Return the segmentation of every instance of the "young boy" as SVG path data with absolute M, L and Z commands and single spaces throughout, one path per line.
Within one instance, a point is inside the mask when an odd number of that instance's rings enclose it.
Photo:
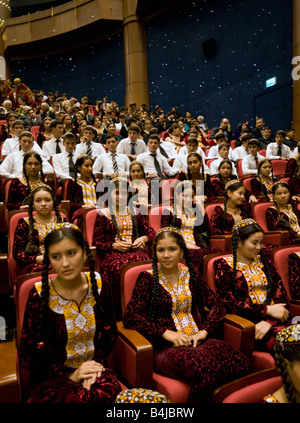
M 271 160 L 285 160 L 289 159 L 293 157 L 291 149 L 286 145 L 284 145 L 285 137 L 286 136 L 285 131 L 281 130 L 280 130 L 276 132 L 275 138 L 275 142 L 268 144 L 266 152 L 266 158 L 270 159 Z
M 138 155 L 143 153 L 147 151 L 147 146 L 143 139 L 139 139 L 140 134 L 140 130 L 138 126 L 136 125 L 130 125 L 128 129 L 128 138 L 125 138 L 120 141 L 118 146 L 117 148 L 117 152 L 124 154 L 126 154 L 130 161 L 136 160 Z
M 210 174 L 213 175 L 217 175 L 218 173 L 218 168 L 220 164 L 224 159 L 228 159 L 229 153 L 229 146 L 227 143 L 223 143 L 219 145 L 218 150 L 219 158 L 215 159 L 210 165 Z M 232 161 L 231 160 L 232 166 L 232 174 L 237 176 L 237 174 L 234 162 Z
M 264 156 L 257 154 L 260 149 L 260 144 L 258 140 L 256 139 L 251 139 L 248 143 L 248 151 L 249 151 L 248 155 L 243 158 L 242 161 L 242 169 L 243 175 L 256 175 L 257 173 L 258 165 L 259 161 L 263 160 Z
M 96 143 L 96 142 L 92 140 L 95 138 L 95 134 L 94 129 L 91 125 L 87 125 L 85 129 L 84 130 L 84 134 L 82 138 L 81 137 L 80 142 L 76 147 L 76 152 L 79 156 L 84 154 L 90 156 L 93 161 L 99 156 L 106 153 L 104 148 L 100 143 Z
M 44 142 L 42 148 L 45 157 L 49 160 L 56 154 L 58 154 L 64 151 L 63 140 L 62 135 L 63 137 L 63 126 L 62 122 L 56 119 L 51 122 L 50 127 L 52 134 L 52 138 L 49 140 Z
M 118 176 L 124 176 L 129 177 L 129 173 L 130 161 L 126 154 L 118 153 L 117 151 L 118 141 L 115 135 L 111 135 L 106 138 L 106 144 L 107 153 L 99 155 L 95 161 L 93 167 L 93 174 L 102 173 L 104 178 L 111 179 Z
M 52 160 L 52 164 L 56 175 L 60 183 L 65 179 L 71 179 L 75 177 L 75 165 L 76 159 L 78 155 L 75 150 L 76 146 L 76 138 L 74 134 L 70 132 L 66 132 L 63 137 L 63 144 L 65 151 L 61 153 L 53 155 Z

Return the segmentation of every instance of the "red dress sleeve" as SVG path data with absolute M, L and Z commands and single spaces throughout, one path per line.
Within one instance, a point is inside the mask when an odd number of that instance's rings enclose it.
M 14 259 L 18 262 L 21 268 L 23 268 L 28 265 L 35 263 L 36 255 L 33 255 L 26 252 L 25 249 L 28 242 L 29 231 L 29 227 L 25 220 L 21 218 L 17 225 L 15 232 L 14 238 L 13 251 L 13 255 Z M 35 228 L 33 232 L 33 237 L 34 245 L 39 246 L 39 242 L 38 233 Z

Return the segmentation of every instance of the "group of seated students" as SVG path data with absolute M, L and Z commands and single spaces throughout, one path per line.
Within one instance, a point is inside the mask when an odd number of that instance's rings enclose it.
M 86 125 L 81 135 L 65 129 L 62 121 L 53 118 L 49 125 L 52 136 L 38 144 L 30 130 L 26 130 L 21 119 L 16 119 L 12 125 L 13 135 L 3 141 L 0 171 L 4 187 L 10 183 L 5 199 L 7 210 L 25 210 L 28 215 L 18 221 L 14 236 L 13 255 L 22 275 L 42 271 L 41 281 L 31 290 L 25 314 L 20 347 L 20 365 L 29 370 L 32 388 L 30 402 L 113 402 L 122 389 L 119 381 L 106 362 L 116 343 L 118 334 L 116 322 L 122 320 L 125 327 L 137 330 L 152 342 L 154 353 L 154 371 L 190 384 L 189 402 L 211 402 L 214 389 L 253 371 L 252 364 L 248 358 L 218 337 L 218 331 L 226 313 L 239 315 L 255 323 L 255 349 L 275 354 L 279 334 L 291 326 L 290 301 L 279 273 L 272 263 L 270 253 L 274 245 L 264 245 L 262 229 L 253 218 L 250 204 L 260 201 L 272 202 L 265 212 L 269 231 L 289 230 L 289 244 L 298 244 L 300 239 L 300 212 L 297 207 L 300 189 L 300 154 L 284 144 L 285 132 L 280 130 L 262 153 L 260 141 L 247 131 L 232 141 L 223 121 L 211 139 L 202 127 L 172 123 L 166 132 L 150 121 L 145 137 L 141 121 L 127 125 L 127 136 L 106 132 L 100 141 L 92 125 Z M 222 248 L 210 247 L 210 237 L 223 234 L 232 235 L 232 250 L 229 256 L 215 261 L 214 267 L 217 292 L 212 292 L 203 277 L 203 258 L 212 253 L 223 253 Z M 120 275 L 123 264 L 152 260 L 152 270 L 140 273 L 131 299 L 122 316 Z M 175 180 L 171 204 L 163 204 L 161 192 L 155 199 L 152 191 L 153 181 Z M 293 254 L 293 270 L 290 281 L 291 297 L 300 300 L 300 252 Z M 92 245 L 96 248 L 96 261 L 92 254 L 84 230 L 86 209 L 98 209 L 94 225 Z M 163 206 L 159 231 L 150 226 L 148 213 L 152 206 Z M 285 175 L 274 176 L 272 160 L 287 160 Z M 59 205 L 62 199 L 70 201 L 70 215 L 62 216 Z M 209 218 L 205 207 L 213 202 L 218 203 Z M 291 395 L 281 391 L 278 401 L 289 402 Z M 244 183 L 246 175 L 252 180 L 247 190 Z M 295 377 L 290 365 L 289 378 Z M 88 260 L 89 272 L 83 271 Z M 240 160 L 242 173 L 237 169 Z

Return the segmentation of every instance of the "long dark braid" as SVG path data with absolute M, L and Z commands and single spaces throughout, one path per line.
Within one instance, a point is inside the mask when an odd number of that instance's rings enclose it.
M 233 192 L 244 186 L 242 182 L 238 180 L 233 180 L 229 182 L 228 182 L 225 189 L 224 194 L 224 218 L 221 223 L 223 229 L 225 228 L 226 224 L 227 207 L 227 203 L 229 199 L 228 192 L 229 191 Z
M 25 166 L 27 162 L 30 157 L 35 157 L 39 162 L 41 166 L 40 174 L 41 180 L 44 184 L 46 183 L 45 180 L 44 174 L 42 168 L 42 161 L 41 157 L 38 153 L 34 151 L 30 151 L 25 154 L 23 160 L 23 173 L 25 177 L 29 193 L 30 196 L 31 192 L 31 187 L 30 183 L 29 178 L 26 171 L 26 166 Z
M 286 221 L 282 216 L 281 218 L 281 213 L 278 205 L 275 199 L 275 195 L 276 191 L 279 187 L 286 188 L 290 191 L 288 184 L 284 181 L 280 181 L 276 183 L 275 183 L 272 188 L 273 197 L 273 201 L 275 208 L 277 212 L 277 219 L 278 223 L 282 226 L 287 230 L 289 231 L 292 230 L 289 221 Z M 297 215 L 294 205 L 291 201 L 290 203 L 295 214 Z
M 286 359 L 289 363 L 293 363 L 300 360 L 300 344 L 291 345 L 285 344 L 283 345 L 279 344 L 275 344 L 273 348 L 274 357 L 277 369 L 278 369 L 281 379 L 284 390 L 289 403 L 297 403 L 296 395 L 295 392 L 295 388 L 292 382 L 290 375 L 288 371 Z
M 237 271 L 237 251 L 239 238 L 242 242 L 247 239 L 253 234 L 259 232 L 263 232 L 262 228 L 256 223 L 248 225 L 239 227 L 233 230 L 232 237 L 232 252 L 233 260 L 232 285 L 232 291 L 234 296 L 236 297 L 237 293 L 236 279 Z M 273 291 L 273 284 L 269 266 L 266 258 L 262 249 L 259 254 L 264 270 L 268 282 L 266 299 L 264 303 L 268 305 L 271 303 Z

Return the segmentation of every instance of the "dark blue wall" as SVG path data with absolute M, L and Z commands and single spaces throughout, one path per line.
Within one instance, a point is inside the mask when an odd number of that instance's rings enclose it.
M 175 104 L 183 115 L 189 109 L 194 115 L 203 114 L 209 126 L 216 126 L 224 115 L 229 118 L 234 129 L 240 121 L 247 119 L 253 124 L 256 115 L 263 116 L 275 130 L 288 127 L 292 119 L 292 82 L 291 78 L 292 38 L 292 0 L 229 0 L 200 0 L 196 1 L 186 0 L 179 6 L 146 22 L 150 100 L 150 107 L 160 104 L 166 112 Z M 79 98 L 86 92 L 93 101 L 106 95 L 123 106 L 125 97 L 125 89 L 123 36 L 119 34 L 85 48 L 74 50 L 66 54 L 13 63 L 12 68 L 13 77 L 19 76 L 31 87 L 37 89 L 42 88 L 46 91 L 64 91 Z M 211 38 L 215 39 L 217 51 L 215 56 L 209 59 L 204 56 L 202 43 Z M 272 88 L 265 88 L 265 81 L 272 76 L 277 76 L 277 85 Z
M 161 104 L 164 110 L 168 110 L 171 105 L 177 105 L 181 112 L 189 109 L 195 114 L 203 114 L 209 126 L 218 125 L 221 117 L 227 116 L 234 125 L 245 119 L 253 120 L 256 115 L 263 115 L 275 129 L 284 128 L 290 125 L 292 118 L 292 82 L 291 78 L 292 38 L 292 0 L 257 0 L 247 1 L 201 0 L 199 1 L 185 1 L 182 6 L 157 17 L 148 22 L 147 27 L 149 79 L 150 96 L 152 105 Z M 212 37 L 216 42 L 216 56 L 206 59 L 203 52 L 202 43 Z M 265 89 L 265 80 L 277 75 L 277 87 Z

